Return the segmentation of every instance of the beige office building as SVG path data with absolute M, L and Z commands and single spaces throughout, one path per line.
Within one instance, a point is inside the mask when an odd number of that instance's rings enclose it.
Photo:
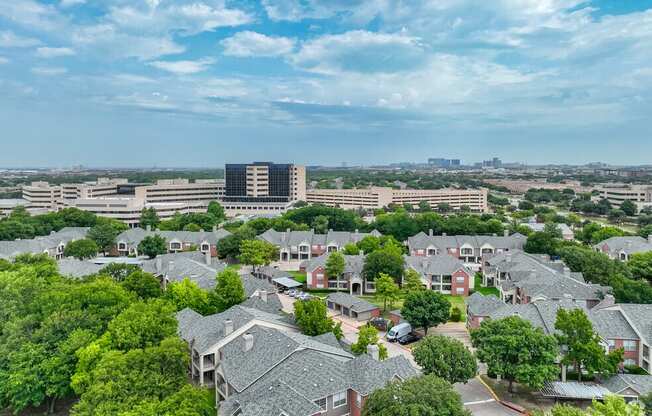
M 191 182 L 186 179 L 171 179 L 169 180 L 158 180 L 156 184 L 136 187 L 135 190 L 135 198 L 144 200 L 148 203 L 186 203 L 192 206 L 206 208 L 211 201 L 222 201 L 225 193 L 225 181 L 216 179 L 198 180 Z
M 61 185 L 62 193 L 62 199 L 67 200 L 97 198 L 112 196 L 116 196 L 118 192 L 118 186 L 122 184 L 127 184 L 128 180 L 124 178 L 98 178 L 96 182 L 74 183 Z
M 50 210 L 55 210 L 58 208 L 62 195 L 62 190 L 61 186 L 55 185 L 51 185 L 47 182 L 38 181 L 40 182 L 33 182 L 29 185 L 22 186 L 22 195 L 24 200 L 28 201 L 30 207 L 47 209 Z
M 380 209 L 392 204 L 402 205 L 409 204 L 416 207 L 423 201 L 428 202 L 433 210 L 440 204 L 449 204 L 453 210 L 458 210 L 465 206 L 469 207 L 474 212 L 487 212 L 488 208 L 487 200 L 488 194 L 487 189 L 450 189 L 426 190 L 394 189 L 386 187 L 373 187 L 364 189 L 315 189 L 307 191 L 306 200 L 310 203 L 321 204 L 329 206 L 336 206 L 347 209 Z
M 618 184 L 606 184 L 599 187 L 598 189 L 601 199 L 606 199 L 614 206 L 618 207 L 626 200 L 633 202 L 637 206 L 638 210 L 652 206 L 652 186 L 648 185 Z

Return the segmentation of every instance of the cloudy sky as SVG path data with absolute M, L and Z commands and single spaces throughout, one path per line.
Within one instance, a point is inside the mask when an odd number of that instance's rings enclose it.
M 652 163 L 652 0 L 57 0 L 0 0 L 0 166 L 63 166 L 80 163 L 97 166 L 218 166 L 227 161 L 270 160 L 322 164 L 422 161 L 428 157 L 447 156 L 470 162 L 493 156 L 530 163 L 606 161 L 616 163 Z

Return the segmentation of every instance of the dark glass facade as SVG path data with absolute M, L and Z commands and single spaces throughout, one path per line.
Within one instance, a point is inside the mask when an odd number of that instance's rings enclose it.
M 276 164 L 269 162 L 255 162 L 251 164 L 226 164 L 225 169 L 225 175 L 226 183 L 224 200 L 228 202 L 290 202 L 290 193 L 292 170 L 293 165 L 287 164 Z M 267 166 L 268 170 L 268 196 L 260 197 L 255 197 L 247 196 L 247 166 Z

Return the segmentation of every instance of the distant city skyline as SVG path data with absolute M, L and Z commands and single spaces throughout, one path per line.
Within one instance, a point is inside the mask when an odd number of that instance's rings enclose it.
M 323 165 L 358 164 L 368 165 L 446 157 L 472 162 L 497 156 L 506 161 L 582 164 L 593 160 L 623 165 L 652 163 L 652 0 L 623 1 L 595 0 L 408 1 L 354 0 L 165 0 L 0 0 L 0 166 L 68 166 L 82 163 L 91 166 L 221 166 L 228 161 L 271 160 Z

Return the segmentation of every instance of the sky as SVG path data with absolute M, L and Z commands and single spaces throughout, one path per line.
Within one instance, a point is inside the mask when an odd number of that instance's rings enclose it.
M 329 165 L 424 161 L 429 157 L 459 158 L 468 163 L 494 157 L 531 164 L 603 161 L 618 164 L 652 164 L 652 0 L 39 0 L 0 0 L 0 167 L 37 166 L 60 167 L 75 165 L 125 167 L 173 166 L 219 167 L 226 162 L 271 161 Z

